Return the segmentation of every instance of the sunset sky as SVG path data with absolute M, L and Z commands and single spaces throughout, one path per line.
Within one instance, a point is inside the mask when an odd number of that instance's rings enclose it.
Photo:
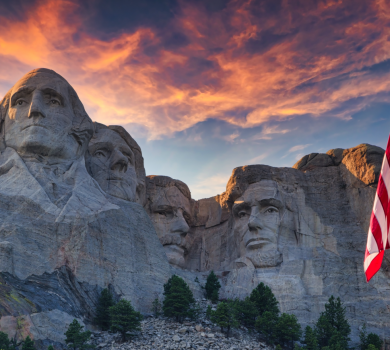
M 329 1 L 295 0 L 231 0 L 167 0 L 143 1 L 88 0 L 70 1 L 56 0 L 42 1 L 0 0 L 0 100 L 16 81 L 33 68 L 50 68 L 64 76 L 77 91 L 92 120 L 111 125 L 118 124 L 126 128 L 142 148 L 147 175 L 167 175 L 187 183 L 195 200 L 223 192 L 233 167 L 251 164 L 262 164 L 291 167 L 302 155 L 314 152 L 325 152 L 333 147 L 349 148 L 364 142 L 385 147 L 390 130 L 390 0 L 349 0 Z

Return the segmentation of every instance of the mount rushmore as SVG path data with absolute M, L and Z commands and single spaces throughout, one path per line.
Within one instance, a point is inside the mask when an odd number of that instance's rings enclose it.
M 195 279 L 204 280 L 210 270 L 214 270 L 222 283 L 221 297 L 245 297 L 261 281 L 270 286 L 280 303 L 281 311 L 294 313 L 302 324 L 314 324 L 330 295 L 339 296 L 345 304 L 352 329 L 352 338 L 356 340 L 359 327 L 366 321 L 368 330 L 377 332 L 383 339 L 390 336 L 388 312 L 390 307 L 390 259 L 385 257 L 381 271 L 367 285 L 363 270 L 363 260 L 368 227 L 384 150 L 378 147 L 364 144 L 348 149 L 333 149 L 324 154 L 313 153 L 304 157 L 291 168 L 277 168 L 264 165 L 235 167 L 223 193 L 207 199 L 193 200 L 187 184 L 166 176 L 146 176 L 141 148 L 122 126 L 107 126 L 91 121 L 74 89 L 62 76 L 49 69 L 35 69 L 19 80 L 0 102 L 1 151 L 0 166 L 0 330 L 20 338 L 30 335 L 40 344 L 63 344 L 66 327 L 75 318 L 90 328 L 98 296 L 102 288 L 109 288 L 115 296 L 129 299 L 137 310 L 148 314 L 153 299 L 162 296 L 163 285 L 173 273 L 183 276 L 197 297 L 202 297 L 202 291 Z

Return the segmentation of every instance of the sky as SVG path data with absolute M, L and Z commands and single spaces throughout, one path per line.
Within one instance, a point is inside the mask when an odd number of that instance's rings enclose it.
M 76 90 L 92 120 L 109 125 L 123 125 L 142 148 L 147 175 L 166 175 L 186 182 L 195 200 L 223 193 L 233 168 L 251 164 L 264 164 L 281 167 L 290 167 L 304 155 L 336 148 L 349 148 L 365 142 L 385 148 L 390 129 L 390 0 L 184 0 L 109 0 L 0 0 L 0 99 L 26 73 L 35 68 L 50 68 L 64 76 Z

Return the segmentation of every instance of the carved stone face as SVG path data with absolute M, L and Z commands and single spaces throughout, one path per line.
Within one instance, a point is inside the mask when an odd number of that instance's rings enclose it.
M 151 211 L 150 216 L 160 240 L 163 245 L 170 264 L 182 267 L 184 266 L 184 257 L 186 250 L 185 241 L 185 237 L 189 230 L 190 210 L 190 202 L 188 198 L 186 198 L 178 188 L 173 186 L 174 187 L 169 187 L 161 188 L 152 200 Z
M 136 197 L 137 179 L 137 175 L 135 169 L 135 157 L 133 151 L 118 133 L 108 128 L 99 130 L 96 137 L 92 138 L 89 144 L 89 150 L 90 156 L 88 160 L 92 177 L 97 181 L 102 189 L 107 193 L 113 196 L 129 201 L 135 201 Z
M 45 73 L 41 72 L 24 76 L 13 88 L 11 94 L 11 100 L 7 116 L 5 120 L 5 142 L 7 146 L 13 148 L 21 155 L 35 155 L 46 156 L 65 159 L 74 159 L 78 157 L 80 152 L 81 146 L 71 134 L 72 122 L 75 117 L 70 100 L 69 94 L 68 83 L 53 74 Z
M 255 267 L 264 267 L 275 266 L 281 263 L 281 255 L 278 251 L 277 246 L 278 237 L 281 219 L 282 202 L 276 198 L 278 192 L 276 182 L 269 180 L 264 180 L 250 185 L 242 196 L 235 201 L 233 208 L 234 226 L 233 225 L 234 234 L 239 243 L 240 258 L 246 257 L 250 259 Z

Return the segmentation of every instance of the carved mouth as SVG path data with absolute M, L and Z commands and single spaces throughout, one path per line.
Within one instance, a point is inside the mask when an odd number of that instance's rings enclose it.
M 23 128 L 22 127 L 22 131 L 28 128 L 33 127 L 39 127 L 47 129 L 48 128 L 42 125 L 36 124 L 30 124 L 32 125 L 28 125 Z
M 274 243 L 271 240 L 265 237 L 260 237 L 262 238 L 253 238 L 248 240 L 246 244 L 246 248 L 260 248 L 270 243 Z

